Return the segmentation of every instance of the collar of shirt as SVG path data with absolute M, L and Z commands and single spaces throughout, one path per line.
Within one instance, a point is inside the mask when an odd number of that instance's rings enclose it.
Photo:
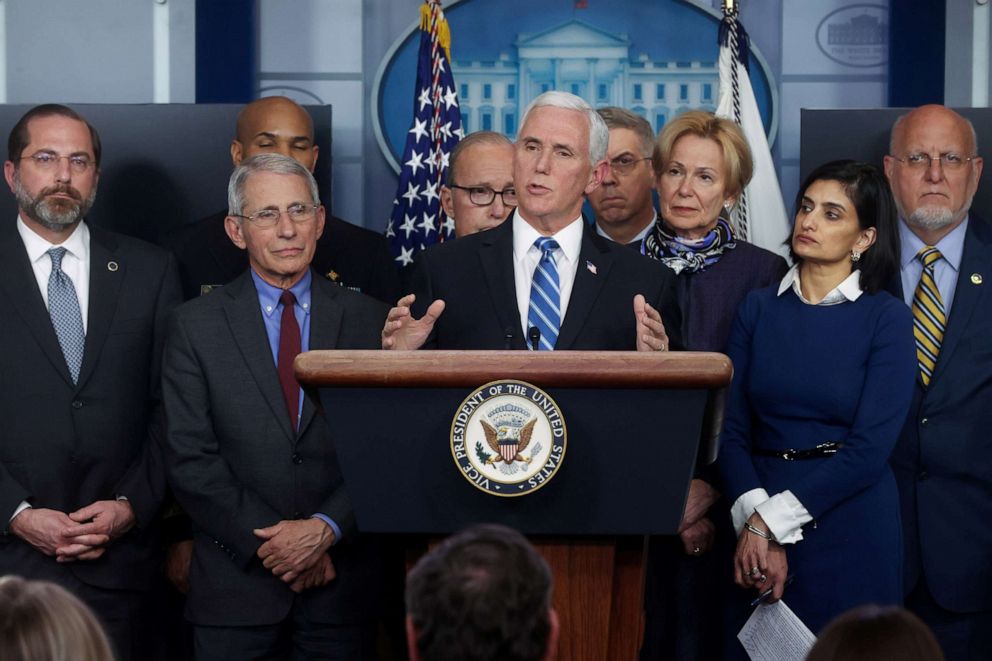
M 80 222 L 62 244 L 52 244 L 40 236 L 25 224 L 22 218 L 18 215 L 16 226 L 23 243 L 46 308 L 48 307 L 48 283 L 51 273 L 51 261 L 46 251 L 54 247 L 63 247 L 67 251 L 62 261 L 62 270 L 73 283 L 82 318 L 84 333 L 88 328 L 89 274 L 90 258 L 90 233 L 85 221 Z
M 255 285 L 274 364 L 278 364 L 278 353 L 282 308 L 280 300 L 282 290 L 267 283 L 252 270 L 251 275 Z M 312 278 L 309 268 L 302 279 L 290 288 L 297 301 L 294 311 L 301 333 L 301 349 L 306 352 L 309 348 L 309 342 Z
M 860 273 L 859 269 L 854 269 L 850 275 L 829 292 L 820 302 L 815 304 L 819 306 L 828 306 L 850 301 L 856 301 L 861 295 L 863 291 L 860 285 Z M 814 305 L 807 300 L 802 293 L 800 279 L 799 265 L 795 264 L 787 273 L 781 281 L 777 292 L 779 296 L 791 289 L 802 302 L 809 305 Z
M 935 247 L 939 249 L 942 257 L 956 274 L 959 269 L 963 253 L 964 245 L 969 218 L 967 215 L 961 223 L 939 241 Z M 917 261 L 916 256 L 926 244 L 914 233 L 909 228 L 905 220 L 900 218 L 899 226 L 901 269 L 905 270 L 912 262 Z
M 651 222 L 644 227 L 628 244 L 637 243 L 642 241 L 652 229 L 657 222 L 658 219 L 657 212 L 655 212 Z M 593 224 L 598 235 L 608 239 L 613 240 L 602 228 L 597 222 Z

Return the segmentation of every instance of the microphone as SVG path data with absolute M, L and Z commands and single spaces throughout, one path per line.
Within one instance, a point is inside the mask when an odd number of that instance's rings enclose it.
M 541 336 L 540 329 L 535 326 L 531 326 L 528 331 L 528 336 L 531 344 L 534 351 L 538 351 Z
M 512 348 L 513 334 L 513 327 L 506 327 L 504 335 L 505 344 L 504 349 L 509 350 Z

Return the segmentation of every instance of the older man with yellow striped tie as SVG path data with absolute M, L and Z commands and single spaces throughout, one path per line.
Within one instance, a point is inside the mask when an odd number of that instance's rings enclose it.
M 889 154 L 884 163 L 900 213 L 901 279 L 890 288 L 912 307 L 920 371 L 911 411 L 891 460 L 903 503 L 907 605 L 932 627 L 949 660 L 987 659 L 992 642 L 992 472 L 992 227 L 969 210 L 984 166 L 972 124 L 961 115 L 940 105 L 922 106 L 899 118 L 892 128 Z

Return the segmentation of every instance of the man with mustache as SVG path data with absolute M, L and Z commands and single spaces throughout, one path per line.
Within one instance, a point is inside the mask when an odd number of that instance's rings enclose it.
M 418 254 L 411 279 L 413 294 L 407 295 L 391 310 L 382 334 L 383 349 L 414 349 L 426 345 L 440 349 L 629 350 L 666 350 L 679 343 L 680 314 L 674 297 L 673 274 L 668 268 L 600 237 L 582 218 L 583 197 L 597 189 L 605 177 L 608 130 L 601 117 L 580 97 L 555 90 L 538 96 L 526 109 L 514 149 L 513 177 L 519 205 L 505 222 L 494 229 L 442 244 Z
M 900 277 L 889 289 L 912 307 L 919 371 L 909 415 L 891 460 L 901 495 L 905 547 L 906 605 L 932 628 L 948 659 L 987 659 L 992 647 L 992 519 L 992 336 L 992 226 L 969 210 L 983 169 L 973 125 L 961 115 L 943 106 L 927 104 L 899 118 L 893 126 L 885 168 L 900 214 Z
M 146 243 L 93 227 L 84 220 L 96 195 L 101 151 L 98 132 L 69 107 L 51 104 L 30 109 L 11 130 L 4 176 L 18 203 L 18 217 L 0 225 L 0 258 L 6 273 L 0 281 L 0 333 L 6 358 L 0 374 L 0 510 L 0 573 L 56 581 L 88 603 L 108 630 L 120 659 L 155 658 L 148 595 L 158 567 L 156 518 L 164 497 L 165 477 L 160 448 L 159 359 L 166 315 L 180 299 L 178 273 L 169 254 Z
M 656 213 L 653 205 L 654 173 L 651 160 L 654 147 L 654 134 L 647 120 L 625 109 L 616 107 L 605 107 L 597 110 L 609 129 L 609 139 L 607 156 L 609 165 L 601 185 L 587 196 L 595 214 L 596 230 L 599 234 L 616 242 L 639 250 L 644 239 L 656 220 Z

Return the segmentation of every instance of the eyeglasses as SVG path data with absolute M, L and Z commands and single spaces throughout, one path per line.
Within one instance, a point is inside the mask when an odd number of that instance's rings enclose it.
M 262 228 L 270 228 L 275 226 L 279 221 L 283 212 L 282 210 L 275 208 L 267 208 L 258 211 L 250 215 L 232 214 L 233 216 L 246 219 L 257 227 Z M 319 205 L 311 205 L 295 204 L 288 207 L 285 212 L 292 222 L 299 224 L 307 222 L 314 219 Z
M 932 156 L 927 153 L 921 152 L 907 155 L 904 159 L 894 156 L 891 157 L 905 164 L 911 168 L 922 170 L 930 168 L 934 160 L 942 163 L 943 168 L 950 170 L 959 170 L 967 163 L 977 157 L 964 157 L 955 153 L 943 153 L 937 156 Z
M 50 171 L 54 170 L 62 159 L 67 159 L 69 164 L 70 169 L 73 173 L 80 174 L 84 173 L 94 165 L 94 161 L 88 156 L 84 154 L 76 154 L 67 156 L 59 155 L 53 152 L 47 151 L 40 151 L 27 157 L 34 162 L 35 166 L 40 170 L 45 171 Z
M 609 161 L 610 168 L 618 175 L 625 176 L 631 173 L 633 169 L 639 162 L 652 160 L 650 157 L 638 158 L 628 154 L 624 154 Z
M 499 194 L 504 205 L 516 207 L 518 203 L 515 188 L 506 188 L 499 191 L 486 187 L 468 187 L 451 184 L 450 188 L 468 191 L 470 202 L 476 206 L 490 206 L 495 200 L 496 195 Z

